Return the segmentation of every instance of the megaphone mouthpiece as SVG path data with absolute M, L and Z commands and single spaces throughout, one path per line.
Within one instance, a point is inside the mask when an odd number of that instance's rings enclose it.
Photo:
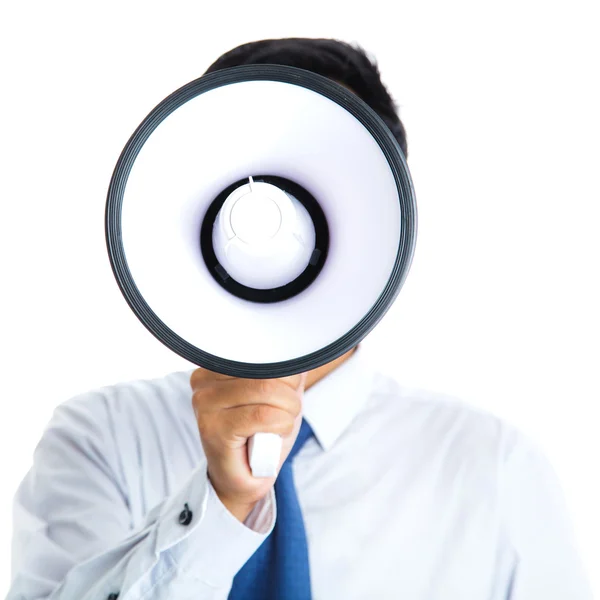
M 247 182 L 233 190 L 226 198 L 217 216 L 213 229 L 212 241 L 215 254 L 222 268 L 234 279 L 245 286 L 257 289 L 271 289 L 283 286 L 295 280 L 309 265 L 315 246 L 315 228 L 309 214 L 299 201 L 271 183 L 256 182 L 250 176 Z

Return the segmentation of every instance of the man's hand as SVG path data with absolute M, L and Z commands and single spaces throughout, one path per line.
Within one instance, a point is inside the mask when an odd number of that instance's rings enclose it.
M 279 469 L 287 457 L 297 437 L 302 421 L 302 403 L 306 374 L 277 379 L 242 379 L 225 376 L 203 369 L 193 371 L 190 381 L 193 393 L 192 401 L 204 450 L 208 463 L 208 476 L 221 501 L 233 515 L 243 522 L 257 502 L 264 497 L 274 484 L 276 478 L 256 478 L 252 475 L 247 456 L 247 439 L 258 432 L 276 433 L 284 437 Z

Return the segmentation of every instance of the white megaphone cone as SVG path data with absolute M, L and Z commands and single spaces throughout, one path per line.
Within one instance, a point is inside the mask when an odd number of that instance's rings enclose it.
M 146 117 L 126 144 L 113 173 L 106 203 L 106 239 L 111 265 L 121 291 L 134 313 L 157 339 L 193 364 L 227 375 L 246 378 L 277 378 L 303 373 L 331 362 L 358 344 L 373 329 L 394 301 L 410 268 L 416 237 L 416 204 L 410 175 L 399 145 L 378 115 L 352 92 L 322 76 L 296 68 L 273 65 L 248 65 L 218 71 L 197 79 L 171 94 Z M 281 437 L 261 432 L 249 440 L 249 462 L 255 476 L 275 476 L 281 457 Z

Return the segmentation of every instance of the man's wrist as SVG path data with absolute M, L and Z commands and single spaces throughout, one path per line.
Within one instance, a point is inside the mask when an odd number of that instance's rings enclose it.
M 211 480 L 210 474 L 207 468 L 207 477 L 221 503 L 225 506 L 226 509 L 242 523 L 245 521 L 259 500 L 251 502 L 242 502 L 237 499 L 232 499 L 221 493 L 215 485 L 215 482 Z

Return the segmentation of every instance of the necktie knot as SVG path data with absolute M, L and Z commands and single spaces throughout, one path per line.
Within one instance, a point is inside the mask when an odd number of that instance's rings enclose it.
M 284 464 L 290 463 L 296 455 L 301 449 L 305 443 L 313 434 L 312 428 L 305 419 L 302 419 L 301 427 L 298 434 L 295 442 Z

